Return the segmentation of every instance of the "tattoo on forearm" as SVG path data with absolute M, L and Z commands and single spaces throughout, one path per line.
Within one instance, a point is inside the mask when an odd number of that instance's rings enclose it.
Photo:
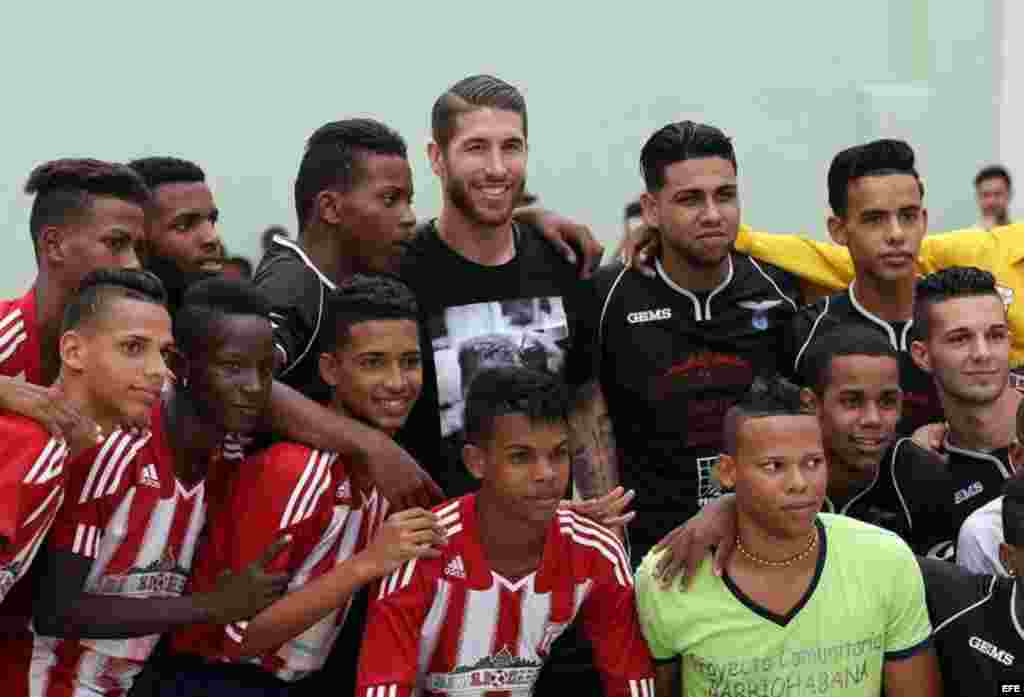
M 602 496 L 620 484 L 615 442 L 607 407 L 599 384 L 594 380 L 579 389 L 570 418 L 570 443 L 573 481 L 580 498 L 587 499 Z

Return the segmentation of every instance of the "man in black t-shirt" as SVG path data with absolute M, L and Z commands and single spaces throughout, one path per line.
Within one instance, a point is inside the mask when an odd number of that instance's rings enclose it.
M 848 247 L 855 269 L 855 279 L 847 290 L 825 298 L 801 310 L 793 323 L 792 370 L 803 383 L 802 359 L 814 341 L 838 326 L 858 325 L 870 328 L 886 338 L 900 354 L 900 382 L 904 394 L 902 418 L 897 428 L 898 435 L 910 435 L 917 427 L 940 419 L 942 411 L 931 377 L 915 365 L 910 355 L 914 326 L 913 318 L 915 262 L 927 225 L 927 212 L 923 206 L 923 187 L 916 171 L 913 149 L 902 141 L 881 140 L 843 150 L 834 157 L 828 173 L 829 200 L 833 213 L 827 222 L 833 240 Z
M 915 445 L 910 438 L 895 439 L 896 427 L 901 415 L 902 395 L 899 380 L 899 354 L 880 333 L 859 325 L 837 329 L 816 340 L 803 359 L 821 423 L 824 444 L 829 463 L 829 482 L 825 509 L 883 527 L 899 534 L 919 555 L 946 556 L 956 539 L 958 526 L 953 519 L 953 481 L 936 454 Z
M 577 270 L 556 251 L 535 227 L 512 217 L 524 189 L 527 159 L 526 102 L 516 88 L 492 76 L 476 75 L 456 83 L 436 100 L 432 114 L 433 140 L 429 147 L 431 166 L 443 186 L 443 206 L 440 217 L 421 225 L 401 264 L 401 275 L 413 288 L 425 319 L 424 390 L 406 429 L 417 441 L 437 443 L 442 453 L 435 471 L 448 496 L 459 496 L 477 487 L 461 461 L 463 401 L 474 376 L 484 367 L 503 364 L 524 365 L 551 374 L 563 374 L 570 361 L 574 296 L 578 290 Z
M 952 267 L 930 275 L 918 282 L 916 289 L 915 324 L 921 337 L 912 346 L 913 358 L 921 368 L 933 377 L 944 409 L 947 432 L 942 448 L 955 484 L 953 498 L 955 523 L 959 526 L 971 513 L 995 498 L 1016 468 L 1010 457 L 1010 448 L 1016 441 L 1016 416 L 1023 395 L 1008 385 L 1010 346 L 1010 334 L 1005 305 L 994 278 L 989 272 L 970 267 Z
M 659 538 L 720 493 L 715 467 L 722 448 L 722 426 L 725 413 L 748 390 L 756 376 L 776 373 L 782 365 L 779 347 L 798 305 L 798 294 L 793 277 L 731 250 L 740 222 L 735 155 L 729 139 L 715 127 L 683 121 L 659 129 L 644 145 L 640 159 L 647 189 L 641 198 L 645 223 L 659 230 L 661 252 L 653 279 L 620 264 L 604 268 L 596 275 L 584 315 L 589 334 L 596 337 L 593 359 L 611 420 L 618 453 L 618 472 L 596 471 L 615 466 L 611 458 L 574 458 L 574 475 L 587 498 L 604 494 L 617 481 L 637 492 L 633 503 L 638 517 L 629 530 L 633 557 L 637 562 Z

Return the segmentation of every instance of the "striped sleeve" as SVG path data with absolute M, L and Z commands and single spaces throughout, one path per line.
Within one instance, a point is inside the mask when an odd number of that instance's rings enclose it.
M 0 309 L 0 375 L 11 377 L 16 377 L 18 373 L 16 356 L 19 348 L 27 339 L 28 335 L 23 314 L 20 308 L 9 306 L 6 310 Z
M 136 456 L 149 440 L 149 432 L 131 432 L 115 431 L 99 446 L 85 452 L 68 465 L 68 484 L 64 502 L 50 533 L 50 542 L 54 548 L 92 559 L 96 558 L 104 531 L 115 508 L 113 504 L 135 480 Z

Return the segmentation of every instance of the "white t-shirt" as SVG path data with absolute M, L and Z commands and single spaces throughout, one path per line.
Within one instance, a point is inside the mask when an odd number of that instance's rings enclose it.
M 956 558 L 957 564 L 975 573 L 1004 576 L 1009 576 L 999 558 L 999 548 L 1004 539 L 1002 516 L 1003 497 L 1000 496 L 973 512 L 965 521 L 961 527 L 958 538 Z

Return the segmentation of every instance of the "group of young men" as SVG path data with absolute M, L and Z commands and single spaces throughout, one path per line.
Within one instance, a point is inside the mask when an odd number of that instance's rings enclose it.
M 728 138 L 713 126 L 680 121 L 655 131 L 640 152 L 643 218 L 655 243 L 631 265 L 615 263 L 591 275 L 600 251 L 585 229 L 553 211 L 522 207 L 528 150 L 526 104 L 516 87 L 479 74 L 455 83 L 433 105 L 429 162 L 444 191 L 440 217 L 417 225 L 407 145 L 395 131 L 369 118 L 330 122 L 308 138 L 294 186 L 299 236 L 274 238 L 251 282 L 226 279 L 216 203 L 199 165 L 166 156 L 122 163 L 59 159 L 36 168 L 25 190 L 35 195 L 29 226 L 40 271 L 27 295 L 0 305 L 0 476 L 5 496 L 0 528 L 0 657 L 15 695 L 357 694 L 366 696 L 550 694 L 567 688 L 633 697 L 667 694 L 880 694 L 931 695 L 1016 677 L 1005 601 L 1016 624 L 1015 582 L 974 578 L 951 562 L 967 531 L 1009 570 L 1017 568 L 1024 497 L 999 491 L 1015 470 L 1020 394 L 1009 387 L 1014 298 L 996 282 L 1011 264 L 958 263 L 918 280 L 928 214 L 910 146 L 881 140 L 840 152 L 829 169 L 830 233 L 840 247 L 741 230 L 736 158 Z M 851 263 L 850 287 L 832 296 L 812 285 Z M 989 231 L 989 255 L 1014 234 L 1010 226 Z M 690 591 L 663 582 L 690 562 Z M 798 267 L 796 275 L 769 261 L 778 248 Z M 1002 612 L 1000 629 L 982 630 L 988 607 Z M 710 540 L 718 552 L 696 570 Z

